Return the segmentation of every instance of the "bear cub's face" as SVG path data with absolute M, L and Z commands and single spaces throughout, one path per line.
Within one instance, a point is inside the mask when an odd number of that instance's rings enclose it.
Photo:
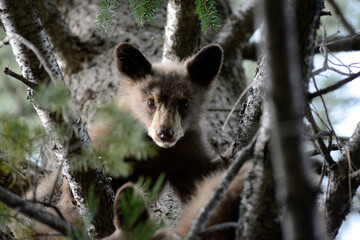
M 212 84 L 220 69 L 222 62 L 223 53 L 221 47 L 217 45 L 209 45 L 203 48 L 194 56 L 184 62 L 162 63 L 151 64 L 143 54 L 134 46 L 128 43 L 121 43 L 116 47 L 115 56 L 118 70 L 125 76 L 128 86 L 126 90 L 130 103 L 127 103 L 134 117 L 146 127 L 148 134 L 159 147 L 168 148 L 174 146 L 186 133 L 189 129 L 198 127 L 199 117 L 204 109 Z

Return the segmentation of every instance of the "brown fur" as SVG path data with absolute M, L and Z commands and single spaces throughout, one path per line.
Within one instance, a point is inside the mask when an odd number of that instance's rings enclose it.
M 119 70 L 125 77 L 120 86 L 117 102 L 119 108 L 129 110 L 134 118 L 144 125 L 150 138 L 157 144 L 157 156 L 143 161 L 135 161 L 131 159 L 125 160 L 134 164 L 133 171 L 129 178 L 113 179 L 113 188 L 116 189 L 129 180 L 136 182 L 140 175 L 148 177 L 155 181 L 161 173 L 165 173 L 166 178 L 172 185 L 182 201 L 187 202 L 194 190 L 194 183 L 217 168 L 221 168 L 219 161 L 210 162 L 216 157 L 205 137 L 204 129 L 201 124 L 202 114 L 206 108 L 214 80 L 220 69 L 222 60 L 222 49 L 216 45 L 208 45 L 193 57 L 184 62 L 160 63 L 151 64 L 139 50 L 129 43 L 122 43 L 117 46 L 115 53 L 115 59 Z M 103 128 L 96 123 L 94 130 L 90 129 L 89 134 L 97 145 L 102 136 L 98 133 L 106 135 L 106 130 L 97 130 Z M 161 139 L 161 129 L 171 129 L 172 135 L 165 139 Z
M 79 211 L 74 202 L 73 196 L 71 192 L 69 185 L 61 176 L 55 186 L 54 185 L 57 174 L 56 170 L 41 179 L 36 190 L 36 200 L 47 203 L 49 199 L 52 189 L 54 188 L 54 195 L 51 204 L 57 207 L 63 216 L 68 222 L 72 224 L 79 225 L 81 222 Z M 32 237 L 32 239 L 45 239 L 49 240 L 62 239 L 62 236 L 41 236 L 42 234 L 51 233 L 56 233 L 56 231 L 52 229 L 45 225 L 38 222 L 30 220 L 26 222 L 29 228 L 33 229 L 34 233 L 39 237 Z M 25 232 L 20 229 L 15 222 L 11 228 L 16 238 L 26 238 L 30 237 L 29 232 Z M 34 191 L 28 191 L 25 196 L 26 199 L 32 201 L 34 198 Z M 56 211 L 51 208 L 45 208 L 45 210 L 55 215 L 57 215 Z
M 115 53 L 115 61 L 120 72 L 125 78 L 121 84 L 117 102 L 119 108 L 129 110 L 135 119 L 144 125 L 150 138 L 156 143 L 157 153 L 156 157 L 142 161 L 134 161 L 134 159 L 125 159 L 133 164 L 133 171 L 129 177 L 113 179 L 112 183 L 114 191 L 128 181 L 136 182 L 140 176 L 148 177 L 154 183 L 161 173 L 165 173 L 166 178 L 174 188 L 183 202 L 188 201 L 195 190 L 195 183 L 215 170 L 224 167 L 221 161 L 211 161 L 215 156 L 206 138 L 201 122 L 202 114 L 206 108 L 212 86 L 222 64 L 222 49 L 217 45 L 208 45 L 198 52 L 195 56 L 184 62 L 162 63 L 152 64 L 143 56 L 139 50 L 129 43 L 122 43 L 117 46 Z M 65 180 L 58 205 L 68 221 L 73 222 L 77 219 L 79 214 L 72 201 L 72 195 Z M 109 122 L 98 122 L 88 131 L 96 147 L 100 147 L 109 131 Z M 42 193 L 37 195 L 49 195 L 52 187 L 46 179 L 39 184 Z M 47 228 L 35 223 L 34 227 L 37 232 L 51 231 Z
M 172 228 L 164 228 L 157 231 L 151 238 L 151 240 L 161 240 L 166 239 L 175 240 L 184 238 L 188 233 L 193 221 L 199 213 L 200 209 L 207 203 L 216 187 L 225 173 L 225 171 L 219 171 L 208 176 L 201 181 L 197 186 L 196 193 L 185 207 L 181 218 L 176 226 Z M 247 163 L 242 167 L 233 181 L 230 185 L 225 195 L 207 222 L 206 227 L 214 226 L 215 225 L 226 222 L 235 222 L 238 220 L 239 208 L 241 192 L 243 191 L 244 181 L 248 172 L 250 164 Z M 203 235 L 200 239 L 205 240 L 228 240 L 235 239 L 235 229 L 227 229 Z M 119 219 L 121 219 L 121 214 L 115 211 L 114 214 L 114 224 L 117 230 L 111 235 L 103 240 L 117 240 L 124 236 Z M 132 185 L 127 184 L 119 190 L 115 199 L 115 204 L 116 204 L 123 188 L 132 187 Z M 145 221 L 144 217 L 141 221 Z M 148 216 L 148 211 L 145 216 Z
M 205 179 L 198 185 L 197 192 L 187 206 L 184 208 L 182 216 L 178 224 L 173 228 L 162 229 L 155 234 L 154 239 L 179 239 L 175 237 L 178 236 L 185 237 L 189 231 L 193 221 L 199 213 L 200 209 L 205 205 L 210 198 L 215 188 L 219 183 L 225 172 L 221 172 L 215 173 Z M 221 201 L 208 221 L 206 227 L 214 226 L 214 225 L 226 222 L 235 222 L 238 220 L 239 212 L 240 196 L 243 189 L 245 179 L 247 175 L 249 167 L 249 164 L 245 164 L 240 170 L 228 189 L 224 197 Z M 227 229 L 225 230 L 219 231 L 208 234 L 200 238 L 203 240 L 228 240 L 235 239 L 235 229 Z

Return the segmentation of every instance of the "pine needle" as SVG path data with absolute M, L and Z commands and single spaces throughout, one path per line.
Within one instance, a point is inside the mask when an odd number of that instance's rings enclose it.
M 120 0 L 102 0 L 98 5 L 98 13 L 95 24 L 95 30 L 99 32 L 101 32 L 101 37 L 103 37 L 109 33 L 114 23 L 114 20 L 116 16 L 116 11 L 119 7 L 120 3 Z
M 196 6 L 196 10 L 200 20 L 203 33 L 206 34 L 208 30 L 210 27 L 216 31 L 220 31 L 220 16 L 217 9 L 217 2 L 214 0 L 196 0 L 195 2 Z

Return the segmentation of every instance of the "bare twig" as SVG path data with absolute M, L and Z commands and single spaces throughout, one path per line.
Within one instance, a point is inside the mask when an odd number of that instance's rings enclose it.
M 252 83 L 247 87 L 246 88 L 240 95 L 233 106 L 224 123 L 222 127 L 222 130 L 224 130 L 232 114 L 235 110 L 236 106 L 240 103 L 241 100 L 248 91 L 254 84 L 254 82 Z
M 358 38 L 360 38 L 360 33 L 359 33 L 349 36 L 343 36 L 328 38 L 328 39 L 327 43 L 323 44 L 323 45 L 327 46 L 330 51 L 333 52 L 353 51 L 360 50 L 360 42 Z M 243 46 L 242 53 L 243 58 L 249 60 L 255 61 L 257 60 L 257 56 L 256 51 L 258 47 L 257 43 L 247 43 Z M 320 46 L 316 48 L 316 53 L 320 53 L 321 51 L 321 47 L 323 46 Z M 320 43 L 323 40 L 319 40 Z
M 309 93 L 307 98 L 311 100 L 319 96 L 327 93 L 331 91 L 333 91 L 339 88 L 357 78 L 360 76 L 360 72 L 359 72 L 355 74 L 352 74 L 347 78 L 343 80 L 339 81 L 339 82 L 324 89 L 322 89 L 318 91 L 313 93 Z
M 0 201 L 1 201 L 10 207 L 16 209 L 22 213 L 58 231 L 64 235 L 66 235 L 75 231 L 75 227 L 66 221 L 51 214 L 43 210 L 34 204 L 24 200 L 11 192 L 0 186 Z
M 6 66 L 3 70 L 3 71 L 5 74 L 10 76 L 20 81 L 26 85 L 28 87 L 32 89 L 35 89 L 38 85 L 37 83 L 33 82 L 32 82 L 28 80 L 22 76 L 12 71 L 7 67 Z
M 329 52 L 328 48 L 327 39 L 327 34 L 325 28 L 321 26 L 322 32 L 323 30 L 322 40 L 320 44 L 319 45 L 319 51 L 324 57 L 323 66 L 319 69 L 318 69 L 311 74 L 312 77 L 317 75 L 321 73 L 322 72 L 329 70 L 333 71 L 341 75 L 348 76 L 352 74 L 350 67 L 345 65 L 341 60 L 336 57 L 333 53 Z M 330 63 L 335 66 L 339 66 L 344 67 L 348 69 L 348 73 L 344 72 L 341 71 L 336 68 L 329 66 L 329 62 Z M 340 64 L 336 63 L 328 59 L 328 54 L 329 54 L 337 60 Z
M 10 38 L 7 36 L 6 35 L 4 39 L 0 41 L 0 47 L 1 49 L 4 45 L 8 45 L 9 43 Z
M 306 152 L 306 156 L 308 157 L 315 156 L 321 154 L 321 151 L 320 151 L 316 149 Z M 328 150 L 331 151 L 335 151 L 339 150 L 339 149 L 338 145 L 334 144 L 332 144 L 329 148 L 328 146 Z
M 232 109 L 220 108 L 211 108 L 207 109 L 207 111 L 214 112 L 228 112 L 232 111 Z M 239 110 L 234 110 L 234 112 L 239 112 Z
M 54 110 L 50 110 L 30 95 L 30 100 L 38 114 L 45 129 L 50 138 L 53 145 L 53 150 L 59 163 L 63 162 L 62 173 L 68 182 L 80 213 L 81 214 L 86 211 L 86 201 L 90 186 L 88 179 L 92 179 L 91 183 L 96 185 L 96 191 L 103 206 L 102 214 L 98 214 L 91 220 L 96 229 L 95 234 L 102 234 L 113 229 L 112 218 L 113 193 L 108 179 L 102 170 L 97 168 L 86 171 L 75 170 L 72 164 L 76 162 L 70 160 L 77 159 L 84 154 L 88 154 L 91 159 L 93 149 L 91 141 L 80 116 L 70 98 L 69 93 L 67 103 L 62 105 L 61 109 Z M 63 77 L 59 66 L 53 53 L 44 28 L 36 10 L 31 2 L 19 0 L 2 0 L 0 3 L 0 17 L 6 32 L 11 39 L 10 44 L 23 76 L 28 80 L 35 81 L 39 84 L 49 84 L 49 82 L 57 83 L 63 81 Z M 64 140 L 58 130 L 59 125 L 66 127 L 71 126 L 71 133 L 68 139 Z M 71 148 L 67 147 L 66 142 L 71 143 Z M 18 19 L 26 19 L 23 21 L 18 21 Z M 29 11 L 23 11 L 23 9 L 29 9 Z
M 207 221 L 226 192 L 227 189 L 241 167 L 252 153 L 254 146 L 256 142 L 257 136 L 254 137 L 249 145 L 245 147 L 240 151 L 239 156 L 235 162 L 229 167 L 229 169 L 216 188 L 212 196 L 206 205 L 201 209 L 199 214 L 195 220 L 194 220 L 190 230 L 187 237 L 188 240 L 193 239 L 197 239 L 197 235 L 202 232 L 207 222 Z
M 310 103 L 311 109 L 311 111 L 315 114 L 322 124 L 323 127 L 328 130 L 328 132 L 324 131 L 319 132 L 315 134 L 312 135 L 314 136 L 308 135 L 314 138 L 321 137 L 319 138 L 328 137 L 332 137 L 331 129 L 322 118 L 317 110 L 315 105 L 312 103 Z
M 230 228 L 234 228 L 238 227 L 239 223 L 237 222 L 226 222 L 222 223 L 219 224 L 215 225 L 214 225 L 205 229 L 197 234 L 199 236 L 201 236 L 212 233 L 213 232 L 222 230 Z
M 345 146 L 346 158 L 347 158 L 348 168 L 348 177 L 347 175 L 348 179 L 349 195 L 349 203 L 351 206 L 352 199 L 351 182 L 351 175 L 352 171 L 351 160 L 349 151 L 348 146 Z
M 53 69 L 52 71 L 47 63 L 47 62 L 43 56 L 43 55 L 36 46 L 26 39 L 20 35 L 16 33 L 11 32 L 7 32 L 7 36 L 8 35 L 10 39 L 17 39 L 18 41 L 26 46 L 33 51 L 36 56 L 44 68 L 48 75 L 52 81 L 52 82 L 56 82 L 56 79 L 60 79 L 63 80 L 63 78 L 61 72 L 57 72 L 57 75 L 55 75 Z
M 30 239 L 36 239 L 40 238 L 41 239 L 43 237 L 60 237 L 63 235 L 55 232 L 49 232 L 47 233 L 38 233 L 34 234 L 31 238 L 30 236 Z
M 330 169 L 333 169 L 336 165 L 336 163 L 332 158 L 329 152 L 329 150 L 326 146 L 324 142 L 321 138 L 316 138 L 315 140 L 322 155 L 323 155 L 326 162 Z M 311 113 L 310 108 L 309 106 L 307 109 L 307 111 L 306 118 L 308 119 L 310 126 L 311 127 L 313 132 L 316 134 L 320 131 L 319 130 L 315 120 Z
M 40 204 L 46 207 L 52 208 L 58 215 L 60 218 L 65 220 L 65 219 L 63 215 L 57 206 L 54 205 L 48 202 L 44 202 L 35 200 L 31 202 L 35 203 Z
M 360 170 L 358 170 L 353 172 L 350 174 L 351 179 L 352 178 L 356 178 L 360 176 Z
M 328 110 L 326 104 L 322 95 L 320 95 L 320 98 L 323 105 L 325 111 L 325 115 L 328 123 L 331 130 L 331 132 L 335 137 L 335 139 L 337 143 L 338 147 L 341 153 L 341 150 L 342 152 L 341 147 L 339 142 L 339 138 L 338 140 L 337 135 L 331 123 L 329 116 Z M 319 90 L 317 86 L 316 82 L 314 78 L 312 78 L 314 84 L 314 88 L 315 87 L 318 92 Z
M 332 6 L 336 13 L 339 17 L 341 21 L 341 22 L 350 34 L 355 34 L 355 30 L 353 26 L 348 22 L 344 16 L 344 15 L 337 4 L 334 0 L 327 0 L 328 3 Z
M 358 33 L 348 36 L 344 36 L 338 37 L 331 41 L 330 41 L 326 44 L 333 52 L 337 49 L 339 48 L 343 51 L 348 50 L 356 50 L 358 49 L 360 45 L 358 39 L 360 37 L 360 33 Z M 340 47 L 344 45 L 346 46 L 340 48 Z M 351 47 L 350 49 L 347 47 Z
M 56 186 L 58 182 L 61 172 L 62 164 L 63 166 L 63 161 L 62 161 L 57 171 L 57 174 L 54 182 L 53 185 L 51 192 L 49 197 L 48 204 L 50 204 L 54 195 L 56 188 Z
M 324 203 L 323 207 L 326 214 L 327 231 L 330 239 L 334 239 L 342 223 L 346 216 L 350 211 L 351 206 L 349 197 L 355 195 L 356 191 L 360 184 L 360 178 L 353 173 L 349 174 L 349 168 L 353 165 L 359 169 L 360 163 L 360 122 L 359 122 L 354 132 L 347 143 L 347 151 L 344 151 L 338 161 L 338 167 L 332 171 L 329 172 L 329 189 L 327 193 L 323 198 Z M 350 165 L 348 161 L 349 157 L 350 155 L 351 163 Z M 349 183 L 351 184 L 351 188 L 348 187 Z M 349 190 L 351 191 L 349 195 Z

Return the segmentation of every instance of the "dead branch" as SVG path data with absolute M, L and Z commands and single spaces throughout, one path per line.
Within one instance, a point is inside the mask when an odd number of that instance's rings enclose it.
M 353 74 L 352 74 L 347 78 L 340 81 L 335 84 L 332 85 L 324 89 L 322 89 L 318 91 L 313 93 L 309 93 L 307 98 L 311 100 L 319 96 L 323 95 L 340 88 L 341 87 L 346 84 L 354 80 L 360 76 L 360 72 L 357 73 Z
M 341 21 L 341 22 L 349 33 L 351 34 L 355 34 L 355 30 L 354 28 L 347 20 L 344 16 L 344 15 L 337 4 L 334 0 L 327 0 L 327 1 L 332 7 L 336 13 L 339 17 Z
M 3 70 L 3 71 L 5 74 L 10 76 L 20 81 L 28 87 L 32 89 L 35 89 L 38 85 L 35 83 L 28 80 L 22 76 L 18 74 L 17 74 L 9 69 L 10 68 L 6 67 Z
M 7 36 L 6 35 L 4 39 L 0 41 L 0 47 L 1 49 L 4 45 L 8 45 L 10 40 L 11 39 Z
M 333 36 L 329 38 L 327 43 L 324 45 L 332 52 L 354 51 L 360 50 L 360 40 L 359 42 L 360 33 L 358 33 L 353 35 L 347 36 Z M 257 43 L 250 42 L 252 43 L 246 43 L 242 48 L 242 57 L 245 59 L 255 61 L 257 60 L 257 50 L 259 47 Z M 317 47 L 315 53 L 321 53 L 321 46 Z M 318 39 L 317 42 L 322 42 L 322 39 Z
M 24 200 L 11 192 L 0 186 L 0 201 L 1 201 L 10 207 L 17 210 L 23 214 L 36 220 L 60 232 L 65 236 L 75 231 L 75 227 L 69 223 L 65 220 L 55 216 L 43 210 L 34 204 Z
M 108 179 L 100 169 L 90 169 L 86 172 L 82 171 L 76 171 L 71 167 L 76 161 L 79 158 L 86 154 L 90 162 L 92 157 L 92 144 L 84 125 L 75 107 L 71 101 L 69 94 L 67 103 L 59 110 L 51 111 L 40 105 L 30 93 L 29 98 L 38 114 L 47 133 L 50 137 L 52 141 L 54 151 L 59 162 L 63 164 L 62 172 L 68 181 L 74 197 L 81 214 L 85 212 L 87 196 L 91 184 L 95 184 L 95 190 L 101 201 L 106 207 L 104 207 L 102 213 L 95 216 L 93 223 L 102 233 L 108 235 L 113 231 L 112 222 L 112 205 L 113 194 Z M 31 2 L 18 0 L 2 0 L 0 3 L 0 16 L 7 35 L 11 38 L 10 43 L 24 78 L 38 84 L 50 84 L 63 81 L 62 74 L 54 55 L 51 50 L 51 46 L 49 42 L 36 10 Z M 60 125 L 69 130 L 69 139 L 65 142 L 56 128 Z M 25 13 L 23 9 L 29 9 Z M 71 146 L 67 147 L 70 142 Z M 87 181 L 92 178 L 91 182 Z M 39 67 L 41 63 L 42 68 Z
M 323 107 L 325 111 L 325 115 L 328 123 L 328 125 L 332 134 L 335 138 L 337 144 L 340 151 L 340 152 L 342 151 L 340 143 L 340 140 L 339 140 L 337 135 L 330 120 L 329 113 L 327 106 L 324 99 L 322 95 L 320 97 Z M 316 83 L 315 78 L 312 78 L 316 91 L 319 91 L 318 87 Z M 330 137 L 330 141 L 332 140 Z
M 305 155 L 308 157 L 316 156 L 317 155 L 322 154 L 322 152 L 316 149 L 309 151 L 307 151 Z M 329 147 L 327 147 L 328 151 L 335 151 L 339 150 L 339 149 L 338 145 L 334 144 L 333 144 Z
M 318 146 L 318 148 L 322 155 L 323 155 L 326 162 L 329 168 L 332 169 L 336 167 L 336 163 L 332 158 L 329 151 L 330 151 L 326 146 L 322 138 L 319 137 L 315 139 L 315 140 Z M 319 133 L 319 129 L 314 118 L 311 113 L 309 106 L 306 115 L 306 117 L 308 120 L 310 124 L 310 126 L 314 134 L 318 134 Z
M 360 50 L 360 40 L 359 42 L 360 32 L 356 34 L 347 36 L 334 36 L 328 39 L 328 41 L 326 45 L 331 52 L 351 51 L 353 51 Z M 317 52 L 320 52 L 320 48 L 317 48 Z M 322 40 L 318 40 L 319 43 Z
M 231 116 L 234 112 L 237 106 L 245 95 L 249 90 L 251 88 L 252 88 L 255 83 L 254 82 L 250 84 L 246 88 L 240 95 L 234 104 L 223 125 L 222 128 L 223 131 L 224 129 L 225 128 L 227 124 L 230 119 Z
M 351 203 L 351 198 L 355 195 L 356 191 L 360 184 L 360 177 L 358 176 L 352 177 L 352 173 L 349 175 L 348 153 L 350 157 L 351 165 L 356 172 L 360 167 L 360 121 L 346 145 L 348 151 L 344 151 L 338 161 L 338 167 L 329 172 L 329 189 L 323 197 L 322 201 L 324 203 L 322 207 L 326 217 L 327 232 L 331 240 L 335 238 L 342 223 L 345 218 L 350 211 Z M 348 185 L 350 181 L 351 187 Z M 348 191 L 350 187 L 351 192 Z
M 57 206 L 54 205 L 48 202 L 44 202 L 35 200 L 33 201 L 31 201 L 35 204 L 40 204 L 46 207 L 52 208 L 55 211 L 59 218 L 66 220 L 65 219 L 63 215 Z
M 226 229 L 232 228 L 236 228 L 238 227 L 238 223 L 236 222 L 225 222 L 220 224 L 214 225 L 205 229 L 197 234 L 199 236 L 201 236 L 209 234 L 216 231 L 220 231 Z

